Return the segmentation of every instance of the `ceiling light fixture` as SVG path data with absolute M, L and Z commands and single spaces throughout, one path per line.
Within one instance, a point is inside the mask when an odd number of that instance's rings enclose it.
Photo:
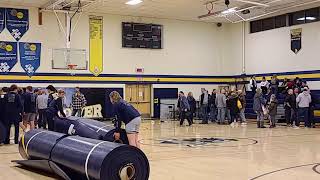
M 317 19 L 314 17 L 307 17 L 305 18 L 304 17 L 296 19 L 299 21 L 304 21 L 305 19 L 308 20 L 312 21 Z
M 124 4 L 131 5 L 135 5 L 139 4 L 143 2 L 142 0 L 130 0 Z
M 221 14 L 225 15 L 228 14 L 236 12 L 237 7 L 232 7 L 234 8 L 230 8 L 221 12 Z

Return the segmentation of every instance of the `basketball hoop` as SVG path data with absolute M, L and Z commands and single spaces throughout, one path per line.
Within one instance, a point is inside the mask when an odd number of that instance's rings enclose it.
M 67 67 L 68 65 L 68 70 L 71 70 L 71 74 L 70 72 L 71 76 L 73 76 L 76 74 L 73 72 L 74 69 L 75 71 L 78 65 L 72 64 L 68 64 Z

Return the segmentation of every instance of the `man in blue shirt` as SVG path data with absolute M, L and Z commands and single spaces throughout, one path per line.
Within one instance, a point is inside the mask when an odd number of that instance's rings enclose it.
M 26 93 L 24 95 L 24 120 L 28 123 L 30 124 L 30 130 L 34 129 L 35 127 L 35 122 L 37 115 L 37 105 L 36 103 L 37 95 L 33 93 L 33 89 L 32 86 L 28 86 L 26 89 Z
M 16 85 L 12 85 L 10 88 L 10 92 L 9 93 L 5 95 L 5 120 L 7 127 L 7 134 L 5 142 L 5 144 L 10 144 L 10 130 L 12 125 L 14 125 L 15 129 L 15 139 L 14 137 L 15 144 L 18 144 L 19 132 L 19 123 L 23 130 L 25 130 L 25 127 L 23 126 L 21 116 L 23 111 L 22 110 L 23 106 L 22 105 L 20 96 L 18 94 L 18 88 Z
M 185 119 L 187 119 L 187 120 L 189 124 L 190 127 L 192 125 L 192 121 L 191 121 L 189 113 L 190 113 L 190 107 L 187 99 L 182 91 L 180 91 L 179 94 L 179 98 L 178 100 L 180 105 L 179 109 L 180 107 L 180 126 L 182 126 Z

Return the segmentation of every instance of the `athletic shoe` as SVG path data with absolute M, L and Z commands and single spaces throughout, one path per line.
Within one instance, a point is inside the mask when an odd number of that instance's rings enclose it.
M 260 128 L 267 128 L 265 126 L 261 126 Z
M 248 123 L 245 122 L 241 123 L 241 125 L 248 125 L 246 124 Z
M 294 125 L 293 128 L 294 129 L 301 129 L 299 127 Z

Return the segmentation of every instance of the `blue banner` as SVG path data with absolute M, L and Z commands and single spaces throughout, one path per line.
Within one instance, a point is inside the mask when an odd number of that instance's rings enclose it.
M 19 45 L 19 50 L 20 62 L 21 66 L 30 78 L 31 77 L 34 76 L 33 75 L 39 67 L 40 66 L 41 50 L 41 44 L 39 43 L 32 43 L 20 42 Z
M 0 8 L 0 33 L 4 30 L 5 24 L 5 9 L 4 8 Z
M 28 30 L 29 28 L 29 11 L 26 9 L 20 9 L 6 8 L 6 27 L 11 34 L 16 40 L 17 41 L 19 41 Z
M 0 41 L 0 73 L 2 74 L 10 72 L 13 67 L 14 67 L 18 60 L 17 53 L 17 44 L 16 42 L 12 42 Z

